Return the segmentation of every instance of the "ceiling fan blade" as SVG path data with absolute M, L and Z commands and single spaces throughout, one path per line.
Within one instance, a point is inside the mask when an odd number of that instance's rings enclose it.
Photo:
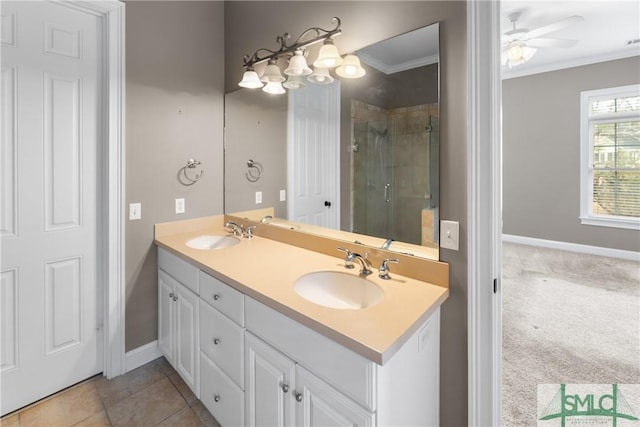
M 554 23 L 537 28 L 530 31 L 521 39 L 523 40 L 528 40 L 569 27 L 570 26 L 584 21 L 584 18 L 581 16 L 575 15 L 570 17 L 560 20 Z
M 552 47 L 567 48 L 575 46 L 578 42 L 578 40 L 566 39 L 542 38 L 537 38 L 526 41 L 526 44 L 529 46 L 538 48 L 541 47 Z

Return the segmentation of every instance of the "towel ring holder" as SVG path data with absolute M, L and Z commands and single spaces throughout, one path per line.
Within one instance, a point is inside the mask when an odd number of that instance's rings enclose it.
M 181 169 L 181 171 L 186 181 L 187 182 L 180 181 L 185 185 L 192 185 L 201 179 L 205 171 L 202 169 L 191 178 L 188 173 L 188 169 L 194 169 L 198 166 L 202 164 L 201 162 L 195 159 L 191 158 Z
M 249 159 L 247 163 L 248 170 L 246 171 L 245 175 L 248 181 L 253 182 L 257 182 L 261 177 L 263 173 L 263 168 L 262 164 L 256 161 Z

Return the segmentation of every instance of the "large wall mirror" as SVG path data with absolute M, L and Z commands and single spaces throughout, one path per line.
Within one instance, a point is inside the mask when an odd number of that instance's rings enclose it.
M 439 27 L 437 23 L 380 42 L 355 51 L 367 72 L 364 78 L 336 80 L 326 86 L 312 83 L 283 95 L 271 95 L 259 90 L 241 89 L 225 95 L 225 212 L 230 214 L 272 207 L 274 219 L 264 220 L 278 226 L 284 226 L 314 233 L 338 229 L 362 236 L 376 237 L 390 249 L 438 260 L 439 187 Z

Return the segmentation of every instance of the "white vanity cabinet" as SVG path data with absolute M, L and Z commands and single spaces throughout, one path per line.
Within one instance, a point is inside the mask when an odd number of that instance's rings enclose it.
M 247 329 L 245 336 L 245 371 L 246 419 L 249 426 L 270 425 L 322 426 L 345 425 L 373 426 L 402 425 L 437 426 L 439 421 L 439 309 L 434 313 L 384 365 L 378 365 L 259 302 L 245 297 L 245 322 Z
M 199 299 L 193 289 L 197 289 L 197 269 L 186 262 L 160 249 L 159 253 L 158 288 L 158 308 L 159 312 L 158 343 L 161 352 L 195 394 L 199 396 Z M 176 279 L 180 278 L 186 282 L 184 284 Z
M 211 413 L 222 426 L 244 426 L 244 351 L 244 295 L 210 275 L 200 271 L 200 344 L 201 388 L 200 399 Z
M 265 426 L 347 426 L 351 425 L 372 426 L 375 418 L 374 414 L 366 410 L 280 352 L 247 331 L 245 335 L 246 361 L 246 426 L 254 427 Z

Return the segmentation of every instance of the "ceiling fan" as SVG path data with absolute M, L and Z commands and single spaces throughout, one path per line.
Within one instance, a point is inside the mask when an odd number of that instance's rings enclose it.
M 568 48 L 577 44 L 578 40 L 541 37 L 560 30 L 583 21 L 584 17 L 576 15 L 568 17 L 547 25 L 530 30 L 526 28 L 517 28 L 517 22 L 522 12 L 515 12 L 509 15 L 509 19 L 512 24 L 512 29 L 503 33 L 502 63 L 511 67 L 522 64 L 530 59 L 536 53 L 537 48 L 554 47 Z

